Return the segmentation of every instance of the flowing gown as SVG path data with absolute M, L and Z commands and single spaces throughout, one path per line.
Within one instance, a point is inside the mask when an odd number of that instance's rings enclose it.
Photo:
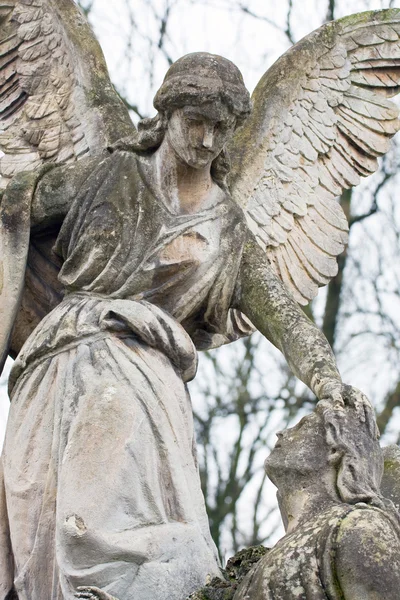
M 101 161 L 78 191 L 63 224 L 55 247 L 64 262 L 59 277 L 66 291 L 63 301 L 39 324 L 20 352 L 10 376 L 11 409 L 2 460 L 4 473 L 0 563 L 0 590 L 4 599 L 13 582 L 20 600 L 71 600 L 78 586 L 98 586 L 121 600 L 182 600 L 220 570 L 217 555 L 210 533 L 197 467 L 191 406 L 186 384 L 196 373 L 197 350 L 214 347 L 251 333 L 251 325 L 233 306 L 245 233 L 242 213 L 227 196 L 203 212 L 187 215 L 174 214 L 154 182 L 150 160 L 120 151 Z

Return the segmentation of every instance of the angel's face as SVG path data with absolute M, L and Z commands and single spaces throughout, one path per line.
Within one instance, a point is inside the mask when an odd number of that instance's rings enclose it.
M 168 140 L 179 160 L 193 168 L 198 169 L 207 167 L 221 152 L 224 146 L 235 130 L 236 120 L 227 107 L 221 103 L 209 103 L 199 106 L 187 106 L 175 110 L 169 119 L 167 132 Z

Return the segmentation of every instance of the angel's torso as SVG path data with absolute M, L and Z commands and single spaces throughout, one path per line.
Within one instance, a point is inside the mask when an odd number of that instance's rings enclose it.
M 145 299 L 163 308 L 181 322 L 194 312 L 192 289 L 196 287 L 197 309 L 205 301 L 226 260 L 221 238 L 240 231 L 236 264 L 240 259 L 243 230 L 238 211 L 231 211 L 230 200 L 226 197 L 216 205 L 195 214 L 181 215 L 172 213 L 159 197 L 152 181 L 148 163 L 132 154 L 119 153 L 103 161 L 76 198 L 66 218 L 55 248 L 64 261 L 59 278 L 68 293 L 79 291 L 115 298 Z M 231 296 L 237 275 L 237 265 L 232 277 Z
M 74 200 L 62 226 L 55 249 L 64 262 L 58 278 L 67 292 L 63 305 L 76 295 L 104 299 L 144 300 L 163 309 L 184 327 L 199 348 L 220 345 L 250 332 L 249 327 L 242 322 L 238 311 L 232 310 L 246 229 L 241 212 L 227 195 L 221 195 L 218 202 L 204 210 L 193 214 L 176 214 L 169 208 L 161 190 L 154 183 L 151 161 L 131 153 L 119 152 L 101 161 L 74 195 Z M 69 306 L 70 317 L 75 309 Z M 44 321 L 40 326 L 43 331 Z

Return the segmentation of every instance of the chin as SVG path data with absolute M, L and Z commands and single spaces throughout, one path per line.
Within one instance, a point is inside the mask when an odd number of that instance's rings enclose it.
M 281 470 L 281 465 L 277 464 L 273 459 L 269 461 L 269 456 L 264 463 L 264 468 L 267 475 L 271 482 L 277 487 L 278 487 L 279 475 L 281 473 L 282 469 Z
M 275 450 L 273 450 L 269 456 L 266 459 L 264 463 L 264 468 L 268 476 L 270 477 L 270 473 L 274 471 L 275 468 L 279 468 L 282 461 L 276 455 Z
M 285 472 L 288 470 L 296 470 L 296 459 L 283 449 L 282 451 L 280 447 L 278 448 L 274 448 L 266 459 L 264 463 L 264 467 L 267 474 L 270 479 L 274 484 L 275 475 L 276 473 Z
M 201 169 L 211 164 L 214 159 L 209 157 L 207 158 L 198 158 L 190 159 L 190 161 L 187 161 L 188 165 L 195 169 Z

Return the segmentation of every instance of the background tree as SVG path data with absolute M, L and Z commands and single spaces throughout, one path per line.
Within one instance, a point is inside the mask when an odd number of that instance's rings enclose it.
M 281 531 L 272 486 L 266 481 L 262 467 L 269 448 L 274 442 L 276 431 L 286 427 L 315 404 L 315 398 L 290 372 L 279 352 L 257 334 L 248 339 L 201 356 L 198 377 L 191 386 L 198 440 L 200 472 L 213 536 L 223 557 L 244 546 L 274 541 Z M 221 54 L 233 60 L 242 71 L 248 88 L 252 90 L 268 67 L 292 44 L 325 21 L 363 10 L 400 6 L 400 1 L 374 0 L 284 0 L 278 3 L 272 0 L 115 0 L 112 4 L 107 0 L 81 0 L 80 4 L 90 19 L 103 47 L 116 88 L 131 111 L 134 120 L 153 114 L 152 99 L 169 65 L 180 56 L 191 51 L 205 50 Z M 344 379 L 364 390 L 376 406 L 379 424 L 385 441 L 398 441 L 400 429 L 399 411 L 400 399 L 400 201 L 396 197 L 400 156 L 396 145 L 383 162 L 380 171 L 354 192 L 347 192 L 339 199 L 351 223 L 349 250 L 340 257 L 338 274 L 305 312 L 321 327 L 334 349 Z

